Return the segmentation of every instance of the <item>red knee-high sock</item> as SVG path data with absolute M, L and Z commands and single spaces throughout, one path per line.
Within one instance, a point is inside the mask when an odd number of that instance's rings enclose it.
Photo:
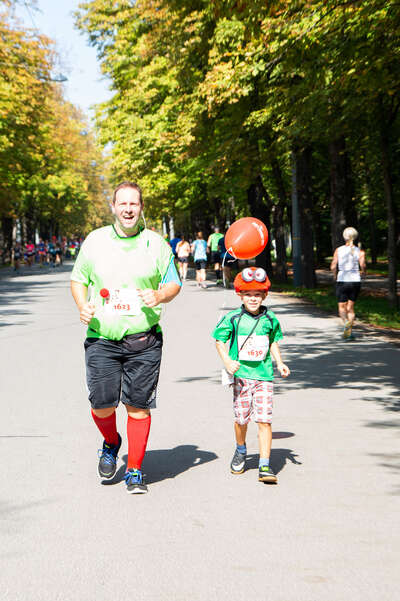
M 116 426 L 116 412 L 105 418 L 101 418 L 95 415 L 92 409 L 92 415 L 93 419 L 104 438 L 106 443 L 110 445 L 117 445 L 119 441 L 118 434 Z
M 151 415 L 143 419 L 135 419 L 129 416 L 127 422 L 128 452 L 128 458 L 127 469 L 141 469 L 142 462 L 145 454 L 151 423 Z

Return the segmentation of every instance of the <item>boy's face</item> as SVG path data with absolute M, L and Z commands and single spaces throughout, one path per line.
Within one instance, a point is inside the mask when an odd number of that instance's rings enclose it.
M 263 301 L 267 295 L 264 291 L 254 290 L 248 291 L 243 291 L 239 293 L 239 295 L 246 310 L 253 314 L 257 314 Z

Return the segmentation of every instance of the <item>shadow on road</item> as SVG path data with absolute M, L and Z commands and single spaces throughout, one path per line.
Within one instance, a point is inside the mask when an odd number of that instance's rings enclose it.
M 24 275 L 29 276 L 43 276 L 36 279 L 26 278 L 20 275 L 7 277 L 4 273 L 0 279 L 0 327 L 15 325 L 28 325 L 28 321 L 17 321 L 13 319 L 15 316 L 30 315 L 35 312 L 33 305 L 43 299 L 43 294 L 48 295 L 49 290 L 65 286 L 64 282 L 57 281 L 52 278 L 52 273 L 71 272 L 71 265 L 64 265 L 54 270 L 34 268 L 31 272 L 25 272 Z M 13 308 L 16 304 L 20 308 Z
M 159 449 L 147 451 L 143 462 L 143 473 L 146 474 L 146 483 L 150 484 L 173 478 L 190 469 L 219 458 L 214 452 L 200 450 L 196 445 L 181 445 L 171 449 Z M 121 482 L 124 478 L 128 456 L 124 455 L 122 459 L 124 463 L 117 471 L 113 479 L 101 481 L 103 485 L 112 485 Z
M 346 342 L 341 339 L 339 330 L 324 330 L 310 327 L 284 332 L 288 338 L 283 345 L 283 354 L 291 369 L 291 375 L 284 385 L 284 390 L 299 389 L 304 391 L 308 389 L 351 390 L 353 399 L 379 403 L 386 411 L 400 412 L 400 348 L 385 341 L 380 340 L 373 336 L 355 331 L 356 337 L 354 341 Z M 279 318 L 287 314 L 309 314 L 309 307 L 296 304 L 287 305 L 281 304 L 273 306 Z M 278 392 L 282 385 L 279 377 L 276 381 Z
M 277 439 L 291 438 L 291 437 L 295 436 L 295 434 L 291 432 L 285 432 L 281 431 L 283 432 L 273 432 L 272 437 L 274 440 Z
M 394 476 L 398 477 L 400 474 L 400 453 L 395 453 L 391 454 L 385 453 L 371 453 L 370 456 L 379 461 L 379 465 L 384 468 L 390 471 Z M 394 487 L 391 494 L 400 495 L 400 485 L 396 477 L 396 482 L 394 482 Z
M 290 449 L 276 448 L 271 449 L 270 463 L 272 468 L 275 472 L 277 474 L 283 470 L 289 460 L 292 464 L 300 465 L 303 463 L 295 459 L 299 456 Z M 247 456 L 246 465 L 246 471 L 253 469 L 258 469 L 259 461 L 259 454 L 251 454 Z
M 313 342 L 313 330 L 303 330 L 302 335 L 306 336 L 309 343 L 306 348 L 302 345 L 290 344 L 285 344 L 284 355 L 290 366 L 291 372 L 290 381 L 285 382 L 285 389 L 298 389 L 305 390 L 313 388 L 335 390 L 339 391 L 344 389 L 351 390 L 353 399 L 379 403 L 387 411 L 400 412 L 400 381 L 399 376 L 400 350 L 373 340 L 370 344 L 347 344 L 330 340 Z
M 208 381 L 213 383 L 220 384 L 220 378 L 219 374 L 214 376 L 190 376 L 182 378 L 175 380 L 175 382 L 180 383 L 186 383 L 200 381 Z

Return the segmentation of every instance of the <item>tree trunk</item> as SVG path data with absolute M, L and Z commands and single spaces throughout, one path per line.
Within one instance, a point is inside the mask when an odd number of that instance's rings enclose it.
M 357 223 L 352 201 L 352 181 L 350 169 L 350 164 L 346 149 L 345 139 L 342 135 L 341 137 L 331 142 L 329 146 L 329 150 L 331 166 L 330 177 L 330 195 L 331 215 L 332 221 L 331 226 L 332 250 L 344 243 L 342 235 L 343 231 L 347 225 L 356 226 Z
M 2 241 L 4 249 L 8 253 L 10 252 L 13 245 L 13 219 L 10 217 L 3 217 L 1 221 L 2 237 Z
M 286 249 L 284 223 L 284 211 L 287 204 L 287 196 L 279 163 L 278 163 L 277 159 L 272 159 L 271 162 L 272 171 L 278 195 L 278 202 L 274 207 L 273 221 L 274 227 L 274 234 L 276 249 L 276 277 L 278 281 L 283 282 L 287 281 Z
M 380 137 L 380 141 L 382 160 L 382 167 L 384 188 L 384 192 L 386 203 L 388 227 L 388 244 L 387 248 L 388 260 L 388 277 L 389 281 L 388 298 L 389 304 L 394 307 L 398 308 L 397 283 L 397 269 L 396 246 L 396 222 L 395 209 L 393 195 L 393 186 L 391 169 L 390 150 L 390 140 L 388 128 L 385 125 L 382 114 Z
M 377 247 L 376 224 L 374 210 L 373 198 L 374 194 L 371 182 L 371 177 L 369 168 L 367 163 L 365 169 L 365 180 L 368 197 L 368 220 L 370 236 L 370 242 L 371 260 L 374 267 L 377 263 Z
M 305 147 L 296 151 L 297 171 L 297 189 L 300 219 L 301 239 L 302 277 L 302 283 L 307 288 L 316 288 L 314 249 L 313 218 L 312 210 L 313 206 L 312 188 L 311 181 L 311 168 L 312 152 L 310 147 Z
M 270 216 L 270 212 L 271 202 L 265 189 L 260 175 L 258 175 L 254 183 L 247 189 L 248 203 L 252 216 L 259 218 L 266 226 L 269 233 L 271 229 Z M 273 272 L 271 258 L 271 243 L 269 235 L 267 246 L 261 254 L 257 256 L 256 260 L 257 264 L 265 269 L 271 277 Z
M 377 262 L 377 251 L 376 228 L 376 224 L 373 205 L 370 201 L 368 210 L 369 212 L 369 219 L 370 241 L 370 246 L 372 266 L 376 266 Z

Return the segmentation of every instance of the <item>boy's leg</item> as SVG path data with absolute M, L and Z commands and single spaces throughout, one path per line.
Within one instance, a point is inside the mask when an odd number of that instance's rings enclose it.
M 247 426 L 250 419 L 251 409 L 251 381 L 240 378 L 234 378 L 233 393 L 233 402 L 235 421 L 234 425 L 236 442 L 236 449 L 230 465 L 231 473 L 236 474 L 240 474 L 244 472 L 247 451 L 246 446 L 246 440 Z
M 245 446 L 246 444 L 246 437 L 248 424 L 240 424 L 236 422 L 234 424 L 236 443 L 240 446 Z
M 270 465 L 270 458 L 272 439 L 272 428 L 270 423 L 266 423 L 258 422 L 258 428 L 259 450 L 260 455 L 259 464 L 259 481 L 270 483 L 277 483 L 277 478 Z
M 258 422 L 258 432 L 259 448 L 260 460 L 265 460 L 267 461 L 266 465 L 269 465 L 269 460 L 271 451 L 272 439 L 272 428 L 270 423 L 264 423 Z
M 259 451 L 260 455 L 259 466 L 259 481 L 263 482 L 276 483 L 277 479 L 269 463 L 272 443 L 272 427 L 271 427 L 273 403 L 273 382 L 262 381 L 257 383 L 253 398 L 255 417 L 258 427 Z

